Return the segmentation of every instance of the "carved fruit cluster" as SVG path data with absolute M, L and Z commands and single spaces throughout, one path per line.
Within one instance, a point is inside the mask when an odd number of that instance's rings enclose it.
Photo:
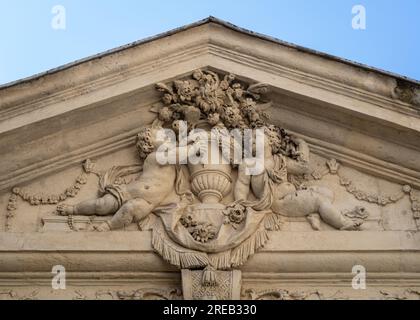
M 191 235 L 195 241 L 205 243 L 215 238 L 217 231 L 213 224 L 205 222 L 199 222 L 195 221 L 193 217 L 188 214 L 181 217 L 180 222 L 188 231 Z
M 177 120 L 182 120 L 187 121 L 191 128 L 200 121 L 204 121 L 213 126 L 221 122 L 229 129 L 240 128 L 250 128 L 260 127 L 264 125 L 267 118 L 266 114 L 258 108 L 257 101 L 261 100 L 261 95 L 267 92 L 267 86 L 263 84 L 255 84 L 246 88 L 240 83 L 235 80 L 235 76 L 231 74 L 227 75 L 221 80 L 218 74 L 212 71 L 196 70 L 188 80 L 178 80 L 168 85 L 161 83 L 156 84 L 158 90 L 163 92 L 162 101 L 164 105 L 158 112 L 158 117 L 162 122 L 175 124 Z

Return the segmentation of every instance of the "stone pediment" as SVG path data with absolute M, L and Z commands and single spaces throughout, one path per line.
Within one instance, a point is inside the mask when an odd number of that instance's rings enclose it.
M 153 115 L 144 111 L 159 99 L 153 84 L 181 78 L 197 68 L 207 68 L 224 73 L 232 73 L 249 83 L 261 82 L 270 85 L 273 108 L 276 112 L 273 121 L 295 132 L 312 138 L 318 149 L 333 155 L 344 154 L 349 162 L 353 155 L 358 158 L 353 164 L 366 162 L 366 168 L 378 174 L 388 174 L 395 179 L 405 179 L 420 187 L 419 163 L 415 155 L 419 148 L 419 84 L 414 81 L 342 60 L 243 30 L 210 17 L 201 22 L 100 54 L 22 81 L 1 87 L 0 116 L 0 142 L 4 153 L 0 175 L 0 188 L 10 188 L 14 183 L 27 181 L 39 174 L 43 174 L 82 161 L 85 154 L 97 155 L 107 153 L 111 146 L 129 143 L 130 131 L 135 132 L 138 127 L 151 121 Z M 41 142 L 50 145 L 49 151 L 36 152 Z M 122 126 L 118 124 L 125 115 L 133 121 Z M 13 159 L 17 151 L 22 152 L 19 163 Z M 58 137 L 67 139 L 65 144 L 56 144 Z
M 0 254 L 4 257 L 0 272 L 9 272 L 16 281 L 24 281 L 20 274 L 24 269 L 15 266 L 13 260 L 16 255 L 31 271 L 44 278 L 51 261 L 66 263 L 73 258 L 77 261 L 69 270 L 78 273 L 75 282 L 98 270 L 111 279 L 114 271 L 129 270 L 117 276 L 116 284 L 136 273 L 140 283 L 150 275 L 165 284 L 153 295 L 175 298 L 170 288 L 179 286 L 175 276 L 177 268 L 188 269 L 214 267 L 218 270 L 240 269 L 245 275 L 243 297 L 273 297 L 290 293 L 272 289 L 290 275 L 291 288 L 299 288 L 298 283 L 306 273 L 315 273 L 308 283 L 320 281 L 327 287 L 329 282 L 320 275 L 329 273 L 338 279 L 348 279 L 353 265 L 362 264 L 373 274 L 374 281 L 385 277 L 386 288 L 401 277 L 407 282 L 406 291 L 413 295 L 418 282 L 420 241 L 418 235 L 420 212 L 420 86 L 418 82 L 250 32 L 212 17 L 195 24 L 100 54 L 22 81 L 0 87 L 0 143 L 2 151 L 0 174 L 0 200 L 5 209 L 0 217 L 1 229 Z M 110 223 L 110 216 L 74 214 L 59 216 L 58 204 L 74 204 L 98 196 L 98 186 L 112 167 L 140 164 L 136 148 L 139 131 L 165 116 L 160 111 L 167 105 L 195 106 L 201 103 L 196 98 L 183 102 L 177 83 L 191 82 L 200 92 L 216 83 L 224 87 L 221 105 L 246 104 L 234 91 L 239 88 L 258 110 L 268 116 L 267 124 L 286 130 L 287 136 L 305 142 L 310 153 L 308 166 L 299 181 L 288 181 L 298 185 L 296 193 L 326 188 L 334 192 L 333 210 L 350 221 L 358 220 L 357 231 L 337 231 L 349 226 L 334 223 L 317 209 L 309 215 L 289 216 L 284 207 L 255 209 L 255 204 L 246 205 L 246 227 L 229 229 L 235 220 L 234 187 L 239 175 L 237 168 L 218 174 L 232 181 L 233 187 L 225 192 L 217 186 L 203 188 L 199 180 L 193 187 L 196 171 L 187 175 L 195 201 L 191 210 L 210 221 L 216 212 L 228 210 L 230 222 L 221 226 L 218 234 L 206 226 L 206 235 L 198 232 L 194 221 L 180 220 L 175 229 L 169 229 L 183 213 L 167 207 L 158 208 L 173 220 L 154 218 L 144 222 L 142 232 L 135 223 L 127 225 L 124 232 L 96 233 L 94 229 Z M 119 178 L 119 185 L 129 185 L 139 173 L 130 167 L 129 174 Z M 218 206 L 206 198 L 208 189 L 218 189 Z M 201 104 L 201 118 L 213 115 L 217 106 L 210 112 Z M 184 293 L 192 288 L 195 270 L 189 276 Z M 270 286 L 260 288 L 257 282 L 273 277 Z M 237 273 L 218 275 L 236 282 Z M 368 291 L 373 298 L 382 295 L 377 289 Z M 56 250 L 63 252 L 63 261 L 54 256 Z M 163 95 L 169 93 L 173 96 L 167 104 Z M 173 233 L 159 237 L 165 228 Z M 109 269 L 103 268 L 101 260 L 109 262 Z M 204 289 L 201 298 L 211 294 Z M 279 211 L 281 217 L 273 215 L 271 211 Z M 168 246 L 179 246 L 171 252 Z M 166 120 L 173 125 L 174 117 Z M 245 126 L 254 127 L 249 120 Z

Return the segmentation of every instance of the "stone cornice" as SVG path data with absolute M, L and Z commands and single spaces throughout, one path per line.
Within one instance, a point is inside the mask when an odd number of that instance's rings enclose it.
M 394 273 L 394 277 L 403 274 L 420 273 L 420 234 L 416 232 L 346 232 L 342 231 L 318 232 L 282 232 L 270 232 L 270 239 L 266 246 L 251 258 L 241 269 L 248 274 L 257 273 L 345 273 L 350 272 L 353 265 L 362 264 L 372 273 Z M 53 264 L 64 264 L 68 272 L 107 272 L 120 270 L 129 274 L 135 272 L 175 272 L 175 268 L 169 265 L 153 252 L 151 245 L 151 232 L 113 232 L 105 234 L 83 233 L 66 233 L 65 237 L 60 233 L 0 233 L 0 274 L 20 272 L 49 272 Z
M 348 65 L 355 68 L 359 68 L 364 70 L 373 72 L 377 74 L 403 81 L 409 82 L 411 85 L 415 86 L 420 84 L 419 80 L 410 79 L 410 78 L 352 61 L 301 46 L 272 37 L 242 28 L 212 16 L 191 24 L 187 25 L 153 36 L 131 43 L 82 59 L 70 63 L 24 79 L 5 84 L 0 86 L 0 89 L 4 89 L 29 82 L 39 78 L 65 70 L 96 59 L 101 59 L 107 56 L 122 52 L 122 51 L 139 46 L 171 36 L 198 27 L 209 24 L 214 24 L 256 39 L 260 39 L 268 42 L 301 52 L 322 58 L 326 60 L 332 61 Z
M 396 99 L 395 89 L 402 80 L 417 88 L 418 82 L 319 53 L 246 31 L 216 19 L 210 18 L 198 23 L 104 53 L 20 82 L 0 87 L 0 145 L 23 143 L 18 150 L 29 149 L 30 137 L 27 133 L 35 129 L 48 127 L 49 123 L 69 114 L 81 113 L 90 108 L 101 114 L 104 104 L 113 102 L 116 106 L 119 100 L 134 94 L 143 106 L 154 102 L 150 96 L 154 83 L 181 77 L 198 68 L 208 67 L 221 72 L 231 72 L 250 82 L 264 82 L 271 85 L 273 102 L 280 100 L 282 95 L 300 99 L 310 104 L 324 105 L 335 112 L 351 118 L 356 116 L 381 127 L 381 135 L 392 130 L 414 137 L 409 141 L 402 136 L 392 134 L 393 143 L 405 147 L 408 152 L 420 149 L 420 138 L 420 114 L 417 106 Z M 87 145 L 61 150 L 51 150 L 17 168 L 8 167 L 4 162 L 0 177 L 0 191 L 79 163 L 88 157 L 98 157 L 132 145 L 137 128 L 123 128 L 111 137 L 95 132 L 95 140 Z M 382 155 L 366 154 L 362 151 L 341 146 L 331 141 L 316 138 L 303 134 L 310 143 L 313 152 L 326 156 L 333 156 L 344 163 L 368 173 L 403 184 L 408 183 L 420 189 L 420 176 L 415 166 L 406 166 L 404 160 L 391 162 L 385 160 Z M 64 122 L 61 127 L 54 129 L 58 132 L 73 130 L 76 123 Z M 297 134 L 301 133 L 298 128 L 292 128 Z M 325 116 L 325 123 L 333 122 Z
M 7 124 L 1 123 L 2 130 L 10 130 L 14 128 L 13 121 L 15 117 L 49 105 L 53 105 L 82 96 L 88 96 L 99 92 L 101 88 L 108 88 L 112 86 L 114 95 L 118 92 L 118 83 L 122 82 L 126 83 L 141 76 L 144 80 L 152 70 L 161 69 L 200 57 L 201 64 L 189 67 L 174 76 L 211 63 L 205 63 L 205 55 L 211 53 L 213 62 L 216 57 L 230 60 L 239 64 L 247 64 L 264 70 L 275 71 L 285 79 L 290 78 L 295 82 L 348 96 L 354 99 L 405 114 L 418 117 L 418 108 L 397 99 L 395 92 L 397 81 L 409 81 L 397 76 L 355 64 L 349 64 L 344 60 L 336 59 L 278 41 L 274 42 L 259 35 L 253 37 L 240 29 L 228 28 L 226 24 L 211 19 L 205 23 L 189 26 L 175 32 L 171 32 L 159 37 L 114 50 L 45 74 L 1 88 L 0 120 L 8 120 Z M 62 113 L 77 108 L 68 106 L 55 109 Z M 133 90 L 145 85 L 138 81 Z M 411 86 L 418 86 L 418 82 L 412 81 Z M 365 106 L 360 106 L 362 111 Z M 155 79 L 160 81 L 165 79 Z
M 165 287 L 169 285 L 177 286 L 181 287 L 181 277 L 179 271 L 165 272 L 138 272 L 122 271 L 118 272 L 100 271 L 95 271 L 91 272 L 68 272 L 66 282 L 68 286 L 90 286 L 94 287 L 107 286 L 123 286 L 128 284 L 137 286 L 145 285 L 149 288 L 151 281 L 157 287 L 161 286 Z M 280 272 L 276 273 L 252 272 L 242 272 L 242 284 L 246 287 L 251 287 L 265 285 L 273 287 L 296 286 L 315 286 L 319 287 L 326 286 L 341 286 L 350 284 L 354 275 L 348 269 L 347 272 L 329 272 L 297 273 Z M 416 287 L 420 286 L 420 276 L 418 273 L 396 272 L 371 272 L 366 282 L 370 288 L 374 287 L 383 288 L 384 286 L 397 287 Z M 5 287 L 24 286 L 34 286 L 32 285 L 51 287 L 51 270 L 42 272 L 0 272 L 0 290 Z
M 393 98 L 392 89 L 392 83 L 390 88 L 390 83 L 384 83 L 382 87 L 376 88 L 364 86 L 360 83 L 363 79 L 354 78 L 354 84 L 347 80 L 346 83 L 336 75 L 327 75 L 319 72 L 319 68 L 314 68 L 313 64 L 301 65 L 298 70 L 297 66 L 289 62 L 289 59 L 293 61 L 298 59 L 290 57 L 279 59 L 279 57 L 261 56 L 257 57 L 242 47 L 236 47 L 232 51 L 230 43 L 219 43 L 216 45 L 209 44 L 210 53 L 221 60 L 225 60 L 262 71 L 272 73 L 283 78 L 311 87 L 337 94 L 345 96 L 358 101 L 371 104 L 375 106 L 411 116 L 420 118 L 419 109 L 414 107 L 410 104 L 404 102 Z M 301 57 L 303 64 L 305 59 Z M 315 61 L 314 65 L 320 61 Z M 326 64 L 324 68 L 329 68 Z

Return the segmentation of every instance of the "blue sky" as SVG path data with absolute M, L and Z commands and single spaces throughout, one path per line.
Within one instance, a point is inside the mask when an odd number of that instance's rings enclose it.
M 321 51 L 420 80 L 420 0 L 283 0 L 272 1 L 256 0 L 214 0 L 210 1 L 200 0 L 153 1 L 133 0 L 0 0 L 0 84 L 30 76 L 81 58 L 197 21 L 211 15 L 248 29 L 313 49 Z M 362 4 L 366 9 L 366 30 L 356 30 L 352 28 L 352 6 Z M 66 11 L 66 30 L 55 30 L 50 26 L 54 15 L 51 11 L 55 5 L 63 5 Z

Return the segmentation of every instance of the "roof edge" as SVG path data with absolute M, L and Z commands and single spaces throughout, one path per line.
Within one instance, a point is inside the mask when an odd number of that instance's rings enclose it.
M 62 71 L 89 61 L 97 59 L 134 47 L 163 38 L 173 35 L 177 33 L 209 23 L 215 23 L 230 29 L 247 35 L 278 44 L 303 52 L 316 55 L 330 60 L 366 70 L 390 77 L 394 78 L 400 82 L 413 85 L 420 86 L 420 80 L 416 80 L 406 76 L 388 71 L 361 63 L 305 47 L 276 38 L 246 29 L 235 25 L 227 21 L 211 16 L 206 18 L 193 23 L 189 24 L 152 36 L 139 40 L 96 54 L 80 59 L 74 61 L 46 71 L 35 74 L 31 76 L 20 79 L 0 85 L 0 90 L 6 89 L 14 86 L 33 81 L 42 77 Z

